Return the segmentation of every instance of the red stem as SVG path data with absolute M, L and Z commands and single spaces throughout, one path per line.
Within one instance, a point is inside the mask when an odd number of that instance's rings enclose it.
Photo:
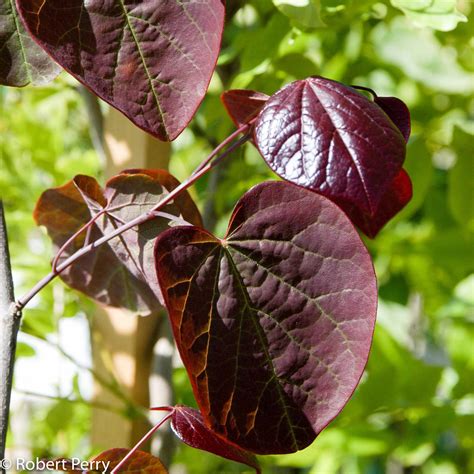
M 160 420 L 160 422 L 147 432 L 138 442 L 127 454 L 115 467 L 110 474 L 116 474 L 125 463 L 129 460 L 142 444 L 148 440 L 165 422 L 173 416 L 174 410 Z
M 57 274 L 57 268 L 60 257 L 66 249 L 84 230 L 89 229 L 92 225 L 100 216 L 104 214 L 105 209 L 99 212 L 70 237 L 61 247 L 56 254 L 53 260 L 52 265 L 52 272 Z
M 51 272 L 43 278 L 28 292 L 17 301 L 13 311 L 21 311 L 32 298 L 58 275 L 66 269 L 82 256 L 126 231 L 147 221 L 155 218 L 155 213 L 171 201 L 179 194 L 188 188 L 200 178 L 214 167 L 224 158 L 237 148 L 250 139 L 249 132 L 233 143 L 221 154 L 216 156 L 220 150 L 238 136 L 243 131 L 247 131 L 250 127 L 250 123 L 241 127 L 233 133 L 212 152 L 196 169 L 187 179 L 168 194 L 152 209 L 140 215 L 109 233 L 78 250 L 56 267 L 55 271 Z

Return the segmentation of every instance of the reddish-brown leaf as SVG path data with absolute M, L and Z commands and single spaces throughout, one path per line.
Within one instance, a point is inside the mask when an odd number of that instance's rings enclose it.
M 404 137 L 407 143 L 411 133 L 411 121 L 409 109 L 403 101 L 395 97 L 387 97 L 375 96 L 374 101 L 389 117 L 396 126 L 397 126 Z
M 266 94 L 251 90 L 230 90 L 225 92 L 221 95 L 221 99 L 230 117 L 238 128 L 245 124 L 251 119 L 256 117 L 258 113 L 263 107 L 269 98 Z
M 261 472 L 259 464 L 255 455 L 236 446 L 219 436 L 206 426 L 202 417 L 198 410 L 188 407 L 179 405 L 174 407 L 171 422 L 171 427 L 180 440 L 192 447 L 207 451 L 230 460 L 247 465 L 255 469 L 257 474 Z
M 383 198 L 375 215 L 371 216 L 362 212 L 354 206 L 344 203 L 339 204 L 346 212 L 354 224 L 365 234 L 370 238 L 374 238 L 387 222 L 391 219 L 406 206 L 412 197 L 412 184 L 408 174 L 403 168 L 396 177 L 386 194 Z
M 122 112 L 139 127 L 163 140 L 172 140 L 182 131 L 191 119 L 205 94 L 218 56 L 224 21 L 224 6 L 222 0 L 149 0 L 113 1 L 93 0 L 85 2 L 81 0 L 17 0 L 18 9 L 27 29 L 40 45 L 63 67 L 100 97 Z
M 337 206 L 318 194 L 285 182 L 267 182 L 255 187 L 240 200 L 233 213 L 226 238 L 222 240 L 197 227 L 178 227 L 164 232 L 157 239 L 155 250 L 157 272 L 179 350 L 191 380 L 194 392 L 206 425 L 231 442 L 247 450 L 261 454 L 293 452 L 310 444 L 321 430 L 339 413 L 354 391 L 367 361 L 375 319 L 377 295 L 375 277 L 370 257 L 353 226 Z
M 260 113 L 255 126 L 255 141 L 265 160 L 276 173 L 287 180 L 316 191 L 337 202 L 345 202 L 370 215 L 375 215 L 379 205 L 402 166 L 405 156 L 405 142 L 399 130 L 379 106 L 352 88 L 331 80 L 319 77 L 312 77 L 288 84 L 269 99 Z
M 91 227 L 89 233 L 83 231 L 67 248 L 60 259 L 59 264 L 84 245 L 86 238 L 90 241 L 96 240 L 114 228 L 148 210 L 180 183 L 165 170 L 127 170 L 108 181 L 104 191 L 94 179 L 86 176 L 77 176 L 65 185 L 45 191 L 36 205 L 34 216 L 38 224 L 46 227 L 56 251 L 76 232 L 100 212 L 104 213 Z M 105 304 L 124 308 L 141 313 L 149 313 L 159 308 L 161 295 L 153 268 L 153 243 L 157 235 L 169 226 L 169 219 L 158 217 L 136 228 L 131 229 L 87 254 L 61 273 L 61 278 L 70 286 Z M 185 191 L 171 204 L 165 207 L 163 211 L 176 216 L 181 215 L 192 224 L 200 225 L 201 221 L 199 213 L 190 196 Z

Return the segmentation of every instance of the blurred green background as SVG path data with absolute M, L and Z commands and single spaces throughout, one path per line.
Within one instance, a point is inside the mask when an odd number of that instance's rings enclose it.
M 413 131 L 409 142 L 406 166 L 414 185 L 413 201 L 367 245 L 374 258 L 380 290 L 379 316 L 370 360 L 362 382 L 343 412 L 308 449 L 295 454 L 262 458 L 264 472 L 327 474 L 380 474 L 384 473 L 461 474 L 474 472 L 474 244 L 474 75 L 473 2 L 449 0 L 263 0 L 241 1 L 228 1 L 228 14 L 221 55 L 208 94 L 191 125 L 173 145 L 171 171 L 180 179 L 185 178 L 205 155 L 234 129 L 220 102 L 219 95 L 229 88 L 250 88 L 271 94 L 288 82 L 311 75 L 320 75 L 349 84 L 369 86 L 380 95 L 394 95 L 404 100 L 411 110 Z M 90 141 L 87 113 L 76 83 L 64 73 L 48 87 L 17 89 L 0 88 L 0 190 L 6 206 L 17 292 L 21 294 L 49 270 L 49 244 L 43 232 L 35 227 L 31 216 L 34 204 L 44 188 L 60 185 L 77 173 L 101 176 L 104 169 Z M 33 415 L 27 436 L 34 456 L 85 456 L 96 451 L 87 442 L 90 410 L 78 383 L 73 383 L 70 394 L 78 403 L 65 402 L 58 387 L 58 397 Z M 262 180 L 275 178 L 250 143 L 191 190 L 211 229 L 222 235 L 233 205 L 246 190 Z M 57 281 L 48 287 L 25 313 L 24 332 L 53 345 L 61 319 L 87 314 L 92 304 Z M 180 445 L 175 456 L 174 473 L 242 473 L 246 468 Z M 195 405 L 184 370 L 177 368 L 173 377 L 179 402 Z M 35 357 L 35 351 L 25 342 L 20 343 L 18 357 Z M 9 441 L 15 445 L 15 433 Z

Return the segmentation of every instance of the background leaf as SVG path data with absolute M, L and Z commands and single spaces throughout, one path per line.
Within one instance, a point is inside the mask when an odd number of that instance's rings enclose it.
M 425 26 L 442 31 L 449 31 L 455 29 L 459 22 L 466 22 L 467 18 L 457 8 L 457 0 L 391 0 L 392 5 L 402 10 L 409 19 L 416 25 L 421 27 Z
M 320 0 L 273 0 L 274 5 L 285 15 L 293 21 L 298 26 L 309 28 L 317 28 L 326 26 L 321 18 L 321 9 Z
M 375 280 L 370 258 L 352 225 L 339 208 L 320 195 L 285 182 L 266 182 L 255 187 L 245 195 L 235 207 L 225 239 L 220 240 L 198 227 L 180 227 L 164 232 L 156 241 L 156 258 L 157 272 L 171 320 L 176 342 L 189 375 L 205 423 L 222 436 L 245 449 L 261 454 L 293 452 L 310 444 L 316 436 L 340 411 L 354 391 L 366 363 L 375 320 L 376 292 Z
M 474 135 L 467 133 L 458 127 L 453 130 L 453 139 L 454 145 L 458 151 L 456 164 L 454 166 L 449 175 L 449 187 L 448 196 L 449 204 L 452 214 L 459 223 L 474 232 L 474 159 L 472 154 L 474 142 Z
M 168 1 L 158 0 L 144 2 L 137 0 L 125 3 L 118 0 L 107 2 L 96 0 L 85 3 L 81 0 L 47 0 L 40 4 L 34 0 L 18 0 L 19 11 L 28 30 L 44 49 L 63 67 L 100 97 L 122 112 L 139 127 L 162 140 L 172 140 L 177 137 L 190 121 L 206 92 L 218 56 L 224 19 L 224 7 L 221 0 L 189 1 L 184 3 L 177 0 Z
M 164 170 L 128 170 L 108 181 L 104 192 L 92 177 L 78 176 L 63 186 L 45 191 L 40 198 L 35 209 L 35 218 L 38 224 L 46 227 L 57 251 L 66 241 L 100 212 L 107 212 L 93 224 L 90 233 L 84 232 L 77 237 L 61 256 L 59 264 L 83 246 L 87 238 L 92 241 L 153 207 L 168 192 L 178 185 L 177 181 Z M 158 234 L 168 226 L 169 220 L 159 216 L 136 229 L 132 229 L 83 256 L 80 260 L 59 275 L 70 286 L 105 304 L 126 308 L 135 312 L 149 313 L 160 307 L 161 294 L 155 275 L 149 275 L 153 251 L 152 243 Z M 201 222 L 199 213 L 186 191 L 176 200 L 176 204 L 166 206 L 163 210 L 175 216 L 184 215 L 197 225 Z

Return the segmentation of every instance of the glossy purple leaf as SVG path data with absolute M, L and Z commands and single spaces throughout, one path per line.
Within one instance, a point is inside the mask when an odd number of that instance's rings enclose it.
M 362 86 L 352 85 L 353 88 L 367 92 L 371 94 L 375 103 L 383 110 L 398 128 L 404 137 L 407 143 L 411 133 L 411 121 L 410 112 L 406 104 L 400 99 L 390 96 L 382 97 L 384 96 L 378 96 L 374 90 L 370 88 Z
M 219 436 L 206 426 L 202 417 L 198 410 L 189 407 L 177 405 L 173 410 L 173 414 L 171 420 L 171 426 L 173 431 L 180 440 L 189 446 L 212 453 L 230 460 L 247 465 L 255 470 L 257 474 L 261 472 L 258 461 L 255 455 L 236 446 Z
M 272 96 L 262 110 L 255 126 L 255 141 L 262 155 L 271 168 L 284 179 L 318 192 L 337 202 L 347 202 L 370 215 L 375 215 L 382 199 L 401 168 L 405 157 L 405 142 L 399 130 L 378 106 L 354 89 L 334 81 L 319 77 L 313 77 L 291 83 Z
M 18 9 L 27 28 L 39 44 L 63 67 L 100 97 L 122 112 L 139 127 L 163 140 L 173 140 L 188 124 L 205 94 L 218 57 L 224 20 L 223 0 L 133 0 L 129 1 L 75 0 L 17 0 Z
M 55 78 L 61 70 L 59 66 L 51 60 L 47 54 L 39 47 L 27 33 L 23 25 L 18 16 L 14 0 L 0 0 L 0 84 L 10 86 L 21 87 L 29 84 L 40 85 L 46 84 Z
M 35 207 L 34 216 L 37 223 L 45 226 L 57 252 L 74 234 L 106 207 L 108 214 L 98 219 L 88 230 L 78 235 L 65 250 L 58 262 L 60 264 L 88 241 L 91 242 L 101 237 L 114 226 L 131 219 L 147 209 L 178 184 L 177 180 L 164 170 L 128 170 L 113 178 L 108 183 L 104 192 L 95 179 L 87 176 L 77 176 L 63 186 L 47 190 L 42 194 Z M 59 275 L 70 286 L 104 304 L 124 308 L 143 314 L 150 313 L 160 308 L 161 293 L 155 275 L 148 275 L 147 268 L 154 265 L 148 260 L 153 257 L 153 242 L 159 232 L 168 227 L 169 220 L 161 217 L 140 226 L 140 236 L 135 228 L 86 254 Z M 167 206 L 167 212 L 177 216 L 182 215 L 195 225 L 201 222 L 200 215 L 188 194 L 183 192 L 172 206 Z
M 390 118 L 395 125 L 397 126 L 404 137 L 407 143 L 411 133 L 411 121 L 409 109 L 403 101 L 395 97 L 385 97 L 375 96 L 374 101 Z
M 263 107 L 269 98 L 268 95 L 252 90 L 230 90 L 225 92 L 221 95 L 221 99 L 230 117 L 238 128 L 245 124 L 250 120 L 256 117 L 258 113 Z
M 344 202 L 339 202 L 340 207 L 344 209 L 346 213 L 354 224 L 366 235 L 371 238 L 375 238 L 378 233 L 385 225 L 389 221 L 408 204 L 412 197 L 412 183 L 406 171 L 403 168 L 395 178 L 382 200 L 376 213 L 374 216 L 362 212 L 356 207 Z
M 326 198 L 306 189 L 284 182 L 267 182 L 250 189 L 235 207 L 226 237 L 222 240 L 197 227 L 175 227 L 158 236 L 155 249 L 157 273 L 169 313 L 176 342 L 190 378 L 206 426 L 242 448 L 259 454 L 288 453 L 308 446 L 316 436 L 344 407 L 357 385 L 367 361 L 375 320 L 377 295 L 375 276 L 370 257 L 354 228 L 344 213 Z

